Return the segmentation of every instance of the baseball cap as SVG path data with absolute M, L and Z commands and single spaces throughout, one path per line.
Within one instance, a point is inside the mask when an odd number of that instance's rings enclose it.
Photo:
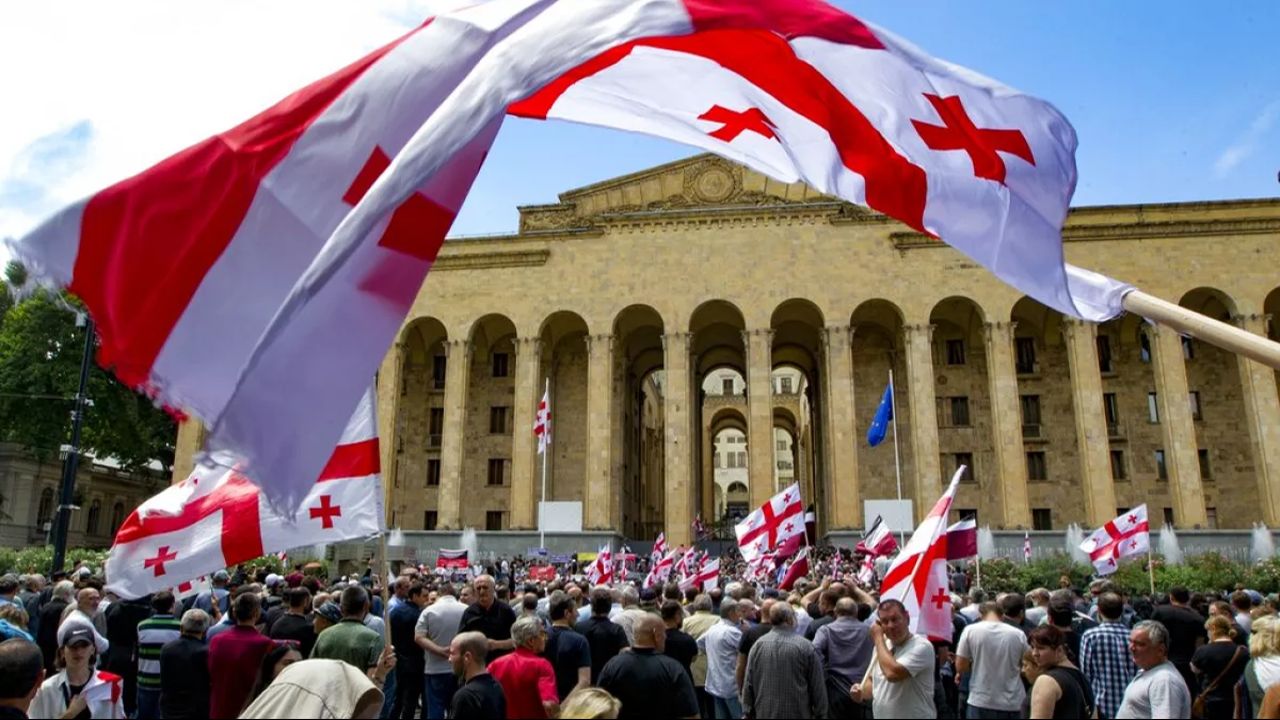
M 342 619 L 342 614 L 338 605 L 332 602 L 327 602 L 316 609 L 316 613 L 332 623 L 339 623 Z
M 271 588 L 275 587 L 281 583 L 284 579 L 279 575 L 271 572 L 265 579 L 265 584 L 267 588 Z
M 61 639 L 60 645 L 64 647 L 75 647 L 82 644 L 92 645 L 96 643 L 93 630 L 87 627 L 77 625 L 63 635 Z
M 227 582 L 230 578 L 230 577 L 226 570 L 219 570 L 213 574 L 213 580 Z

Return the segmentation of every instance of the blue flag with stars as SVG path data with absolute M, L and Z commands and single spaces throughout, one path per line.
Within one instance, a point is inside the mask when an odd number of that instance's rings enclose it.
M 876 446 L 884 440 L 889 424 L 893 418 L 893 387 L 891 382 L 886 388 L 867 433 L 868 443 L 872 446 Z

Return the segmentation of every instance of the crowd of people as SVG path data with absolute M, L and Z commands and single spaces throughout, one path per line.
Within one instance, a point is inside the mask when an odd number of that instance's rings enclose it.
M 843 718 L 1280 718 L 1280 624 L 1275 600 L 1247 590 L 1208 596 L 1176 587 L 1154 597 L 1129 597 L 1103 579 L 1086 587 L 989 595 L 961 571 L 952 578 L 952 635 L 942 639 L 913 634 L 907 606 L 878 596 L 839 572 L 816 572 L 789 589 L 727 577 L 723 587 L 683 590 L 675 583 L 645 588 L 638 573 L 620 574 L 617 583 L 593 586 L 570 569 L 553 580 L 531 582 L 522 576 L 523 562 L 498 561 L 465 579 L 409 567 L 388 583 L 386 608 L 379 578 L 372 572 L 331 581 L 310 573 L 217 572 L 208 590 L 181 598 L 167 591 L 131 601 L 112 598 L 87 567 L 46 580 L 38 575 L 0 576 L 0 660 L 0 718 L 204 718 L 209 717 L 518 718 L 560 717 Z

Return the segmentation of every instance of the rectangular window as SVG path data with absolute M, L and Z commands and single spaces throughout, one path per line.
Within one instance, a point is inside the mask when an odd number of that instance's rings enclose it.
M 1164 524 L 1170 526 L 1174 525 L 1174 512 L 1173 508 L 1169 507 L 1164 507 L 1163 512 Z
M 1024 438 L 1037 438 L 1041 436 L 1040 427 L 1041 423 L 1040 400 L 1039 395 L 1021 395 L 1020 400 L 1021 412 L 1022 416 L 1023 434 Z
M 1139 337 L 1140 343 L 1140 361 L 1143 363 L 1150 363 L 1152 358 L 1151 353 L 1150 338 L 1145 332 L 1141 332 Z
M 781 439 L 776 441 L 776 448 L 778 452 L 786 452 L 788 449 L 786 441 Z
M 718 452 L 713 455 L 713 467 L 718 470 L 721 466 L 721 453 Z
M 747 467 L 747 454 L 744 450 L 743 452 L 737 452 L 738 460 L 738 467 L 743 468 Z
M 429 412 L 428 433 L 434 435 L 442 435 L 443 429 L 444 409 L 441 407 L 432 407 Z
M 424 517 L 423 519 L 424 529 L 429 531 L 437 529 L 438 516 L 437 511 L 429 511 L 424 511 Z
M 779 471 L 789 471 L 793 469 L 793 464 L 789 461 L 781 460 L 777 462 L 777 467 Z
M 722 378 L 722 395 L 734 395 L 734 382 L 733 378 Z
M 965 396 L 950 397 L 950 416 L 952 426 L 961 427 L 966 427 L 970 425 L 969 408 L 968 398 Z
M 1158 449 L 1154 451 L 1157 474 L 1158 479 L 1163 481 L 1168 479 L 1165 452 L 1163 449 Z
M 1192 338 L 1185 336 L 1181 336 L 1181 342 L 1184 358 L 1184 360 L 1190 360 L 1194 359 L 1195 353 L 1194 346 L 1194 342 Z
M 781 379 L 781 394 L 791 394 L 793 391 L 793 384 L 792 382 L 793 378 L 789 377 L 782 377 Z
M 1160 421 L 1157 392 L 1148 392 L 1148 418 L 1150 423 L 1159 423 Z
M 1111 473 L 1114 480 L 1127 480 L 1127 469 L 1123 450 L 1110 450 Z
M 1112 430 L 1118 430 L 1119 420 L 1118 405 L 1116 393 L 1104 393 L 1103 395 L 1105 420 L 1108 426 L 1109 434 L 1114 436 L 1119 433 Z
M 976 522 L 978 518 L 978 512 L 976 508 L 958 508 L 952 511 L 955 513 L 955 520 L 958 521 L 972 518 Z
M 1015 338 L 1015 354 L 1016 372 L 1019 374 L 1030 374 L 1036 372 L 1036 350 L 1034 338 Z
M 505 512 L 501 511 L 486 511 L 486 531 L 499 531 L 503 529 Z
M 491 407 L 490 422 L 490 434 L 505 434 L 509 431 L 507 427 L 508 423 L 509 408 L 504 406 Z
M 1199 391 L 1191 391 L 1189 394 L 1189 399 L 1191 415 L 1194 421 L 1203 421 L 1201 400 Z
M 1209 450 L 1202 448 L 1198 450 L 1198 457 L 1201 479 L 1208 480 L 1212 479 Z
M 488 462 L 488 469 L 487 484 L 491 486 L 500 486 L 504 484 L 505 460 L 500 458 L 490 458 Z
M 963 453 L 953 453 L 953 463 L 952 473 L 962 465 L 967 466 L 966 472 L 962 479 L 963 482 L 976 482 L 976 476 L 972 453 L 965 452 Z
M 1047 508 L 1033 508 L 1032 513 L 1033 529 L 1043 531 L 1053 530 L 1051 509 Z
M 499 378 L 504 378 L 508 376 L 509 370 L 509 355 L 506 353 L 493 353 L 492 358 L 492 377 Z
M 956 339 L 945 341 L 946 357 L 946 365 L 965 365 L 965 348 L 963 339 Z
M 1206 524 L 1208 529 L 1218 529 L 1217 516 L 1216 507 L 1206 507 Z
M 1100 334 L 1096 338 L 1096 345 L 1100 372 L 1107 373 L 1113 372 L 1113 363 L 1109 336 Z
M 441 470 L 441 460 L 437 458 L 427 460 L 427 474 L 426 485 L 429 487 L 438 487 L 440 484 Z
M 1036 481 L 1042 481 L 1047 479 L 1046 455 L 1044 451 L 1026 452 L 1027 475 L 1029 480 Z
M 442 355 L 433 356 L 432 373 L 432 388 L 439 390 L 445 387 L 447 367 L 447 357 Z

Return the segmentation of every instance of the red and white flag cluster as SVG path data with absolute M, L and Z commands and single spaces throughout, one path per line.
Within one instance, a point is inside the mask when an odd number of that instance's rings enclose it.
M 653 544 L 651 552 L 651 563 L 657 563 L 667 553 L 667 547 L 665 537 L 665 532 L 660 532 Z
M 804 577 L 808 576 L 810 571 L 809 552 L 809 547 L 807 546 L 800 550 L 794 558 L 790 561 L 782 575 L 778 585 L 779 589 L 785 591 L 791 590 L 797 580 Z
M 909 613 L 912 632 L 941 640 L 950 639 L 952 635 L 951 603 L 946 569 L 947 547 L 946 519 L 951 508 L 960 479 L 967 468 L 962 465 L 954 475 L 946 491 L 917 528 L 904 548 L 894 561 L 886 573 L 881 586 L 881 598 L 900 600 Z
M 257 487 L 224 465 L 235 465 L 233 457 L 211 466 L 197 466 L 189 478 L 144 502 L 121 524 L 105 565 L 107 589 L 123 598 L 140 597 L 159 590 L 184 585 L 189 580 L 270 553 L 305 545 L 324 544 L 375 534 L 383 530 L 382 490 L 379 473 L 379 454 L 372 389 L 365 394 L 342 439 L 304 500 L 296 507 L 296 520 L 271 508 Z
M 1098 574 L 1106 576 L 1115 572 L 1121 559 L 1146 553 L 1150 547 L 1149 525 L 1146 504 L 1144 503 L 1117 517 L 1097 530 L 1080 545 L 1080 549 L 1088 555 Z
M 551 419 L 549 389 L 548 387 L 539 403 L 535 420 L 533 431 L 537 439 L 537 454 L 544 454 L 551 441 Z
M 892 532 L 886 525 L 881 516 L 877 516 L 865 532 L 862 539 L 856 544 L 855 551 L 873 557 L 887 556 L 898 550 L 898 544 Z
M 665 583 L 671 574 L 678 554 L 680 554 L 676 551 L 672 551 L 656 561 L 652 563 L 648 574 L 643 582 L 643 586 L 649 588 L 660 586 Z
M 745 560 L 750 563 L 768 551 L 778 548 L 779 544 L 797 535 L 803 536 L 805 529 L 802 503 L 797 483 L 793 484 L 755 510 L 735 526 L 739 549 Z
M 817 0 L 497 0 L 473 3 L 439 16 L 233 128 L 66 208 L 10 247 L 37 280 L 76 293 L 94 316 L 101 337 L 99 360 L 129 385 L 144 389 L 165 406 L 188 409 L 210 426 L 209 449 L 232 451 L 276 507 L 292 509 L 309 493 L 365 385 L 392 344 L 506 113 L 595 124 L 668 138 L 736 160 L 785 183 L 804 182 L 821 192 L 870 207 L 948 243 L 1030 296 L 1068 315 L 1101 321 L 1119 314 L 1126 285 L 1064 265 L 1061 230 L 1075 186 L 1076 132 L 1052 105 L 925 54 L 894 35 Z
M 599 550 L 596 557 L 586 568 L 585 574 L 589 582 L 593 585 L 599 585 L 611 583 L 614 576 L 613 555 L 610 546 L 606 545 Z

